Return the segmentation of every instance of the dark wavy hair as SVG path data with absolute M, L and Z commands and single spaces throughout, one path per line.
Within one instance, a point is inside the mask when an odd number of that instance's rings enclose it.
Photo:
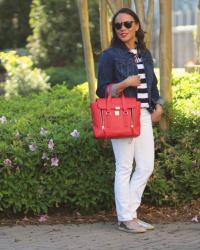
M 127 48 L 125 44 L 119 39 L 116 33 L 115 27 L 114 26 L 116 17 L 121 13 L 124 13 L 129 15 L 133 17 L 134 21 L 138 24 L 139 24 L 139 28 L 137 32 L 136 30 L 136 37 L 137 39 L 136 44 L 137 48 L 142 50 L 147 48 L 144 40 L 145 33 L 141 27 L 141 24 L 139 18 L 136 13 L 131 10 L 132 9 L 126 8 L 122 8 L 117 12 L 116 12 L 112 19 L 112 30 L 113 36 L 111 42 L 110 47 L 116 47 Z

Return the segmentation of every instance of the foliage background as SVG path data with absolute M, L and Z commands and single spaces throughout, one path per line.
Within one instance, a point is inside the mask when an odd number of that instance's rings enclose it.
M 30 7 L 32 0 L 1 0 L 0 3 L 0 35 L 1 33 L 0 40 L 0 49 L 16 48 L 20 48 L 25 46 L 27 37 L 31 34 L 31 29 L 29 25 L 29 17 Z
M 0 114 L 0 183 L 1 187 L 0 196 L 0 210 L 4 211 L 25 212 L 32 211 L 36 213 L 47 212 L 50 207 L 59 206 L 65 203 L 69 210 L 90 213 L 104 209 L 111 209 L 114 205 L 113 189 L 114 173 L 114 161 L 110 141 L 97 140 L 93 139 L 91 128 L 91 121 L 88 103 L 87 82 L 70 90 L 60 84 L 47 93 L 34 94 L 28 97 L 16 97 L 9 100 L 1 99 Z M 196 74 L 187 74 L 183 76 L 176 76 L 173 80 L 173 87 L 175 91 L 173 104 L 174 116 L 170 117 L 171 125 L 169 131 L 164 133 L 156 126 L 154 130 L 156 145 L 156 159 L 154 172 L 145 191 L 144 200 L 147 204 L 165 205 L 180 205 L 198 197 L 200 193 L 200 166 L 199 129 L 200 119 L 199 112 L 200 100 L 199 96 L 200 84 L 200 76 Z M 49 149 L 48 144 L 51 139 L 54 143 L 53 149 Z M 52 158 L 58 159 L 57 165 L 52 164 Z M 76 129 L 80 135 L 71 133 Z M 41 135 L 41 128 L 45 129 L 45 133 Z M 188 89 L 194 89 L 190 92 L 188 100 Z M 35 146 L 35 150 L 30 149 L 30 145 Z
M 82 38 L 79 18 L 78 17 L 78 11 L 76 1 L 68 0 L 51 0 L 47 1 L 37 0 L 33 0 L 31 6 L 30 23 L 33 33 L 28 39 L 28 47 L 35 63 L 43 67 L 52 66 L 61 66 L 82 61 L 83 56 L 82 45 Z M 89 8 L 90 16 L 92 21 L 90 25 L 92 41 L 95 49 L 99 50 L 99 25 L 98 20 L 99 16 L 98 5 L 98 1 L 90 1 Z
M 2 35 L 0 39 L 1 49 L 8 50 L 23 47 L 15 53 L 1 54 L 1 77 L 3 90 L 10 91 L 10 100 L 1 95 L 0 117 L 0 211 L 27 212 L 31 211 L 35 213 L 47 212 L 49 208 L 60 206 L 64 204 L 72 211 L 91 212 L 103 209 L 111 209 L 114 204 L 113 190 L 114 172 L 114 161 L 110 142 L 101 140 L 93 140 L 89 108 L 87 83 L 74 87 L 73 86 L 85 80 L 85 75 L 82 50 L 82 41 L 77 7 L 74 0 L 35 0 L 31 1 L 13 0 L 0 0 L 0 31 Z M 173 76 L 173 105 L 165 107 L 165 113 L 168 117 L 170 122 L 170 130 L 166 132 L 161 132 L 159 126 L 154 127 L 156 146 L 156 153 L 155 170 L 144 193 L 144 201 L 149 204 L 164 205 L 180 205 L 200 196 L 200 149 L 199 144 L 200 108 L 200 74 L 185 74 L 180 76 Z M 98 0 L 89 1 L 90 25 L 95 58 L 97 60 L 100 49 Z M 19 57 L 19 54 L 30 54 L 30 57 Z M 39 88 L 33 89 L 37 81 Z M 49 88 L 48 92 L 40 91 Z M 36 67 L 46 68 L 44 71 Z M 29 35 L 27 48 L 26 39 Z M 29 12 L 31 15 L 29 27 Z M 9 82 L 9 88 L 5 87 Z M 54 87 L 50 89 L 49 84 Z
M 0 52 L 1 63 L 7 73 L 5 79 L 1 87 L 1 92 L 4 93 L 6 98 L 10 98 L 14 96 L 26 96 L 32 93 L 39 93 L 40 91 L 44 91 L 50 89 L 50 85 L 48 84 L 49 76 L 47 76 L 45 72 L 38 68 L 34 67 L 30 56 L 19 56 L 15 51 L 11 51 L 6 53 Z

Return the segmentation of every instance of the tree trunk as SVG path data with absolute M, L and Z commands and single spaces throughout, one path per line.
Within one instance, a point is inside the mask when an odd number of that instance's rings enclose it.
M 151 46 L 151 38 L 153 22 L 154 12 L 154 0 L 148 0 L 148 9 L 146 18 L 145 16 L 145 10 L 144 1 L 139 0 L 135 0 L 135 2 L 136 12 L 139 17 L 141 24 L 142 28 L 146 31 L 145 40 L 147 48 L 150 48 Z
M 116 13 L 119 9 L 123 7 L 123 0 L 107 0 L 108 3 L 112 12 L 112 13 Z
M 132 1 L 130 0 L 124 0 L 123 2 L 123 6 L 129 8 L 131 8 L 132 4 Z
M 109 20 L 108 15 L 108 9 L 107 0 L 99 0 L 100 19 L 100 29 L 101 47 L 102 51 L 108 47 L 111 39 L 111 32 Z
M 198 4 L 197 15 L 197 27 L 196 42 L 196 53 L 197 51 L 196 56 L 196 64 L 199 65 L 200 63 L 200 0 L 199 0 Z
M 172 6 L 172 0 L 160 0 L 160 43 L 159 50 L 160 72 L 160 86 L 161 94 L 164 99 L 167 103 L 171 103 L 172 99 L 171 81 L 172 65 L 172 12 L 171 14 Z M 167 130 L 169 126 L 168 122 L 164 117 L 161 122 L 161 127 L 163 130 Z
M 134 0 L 135 4 L 136 12 L 140 20 L 142 28 L 145 30 L 146 27 L 145 22 L 145 16 L 144 1 L 142 0 Z
M 149 0 L 148 5 L 148 9 L 146 23 L 146 33 L 147 31 L 146 38 L 146 44 L 147 48 L 150 48 L 151 46 L 151 37 L 153 24 L 154 10 L 154 0 Z
M 96 82 L 94 65 L 94 61 L 91 43 L 89 27 L 89 23 L 88 6 L 88 1 L 86 0 L 77 0 L 77 3 L 79 11 L 80 23 L 81 27 L 82 35 L 84 50 L 84 54 L 86 70 L 89 87 L 89 90 L 90 102 L 94 102 L 96 98 L 96 93 L 95 95 L 96 89 Z

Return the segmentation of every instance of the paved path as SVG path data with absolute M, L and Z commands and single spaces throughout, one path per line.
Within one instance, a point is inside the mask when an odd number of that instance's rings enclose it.
M 155 230 L 142 234 L 133 234 L 122 232 L 118 230 L 116 224 L 108 223 L 81 224 L 79 225 L 41 225 L 37 226 L 33 225 L 23 226 L 11 226 L 13 227 L 3 226 L 0 227 L 0 250 L 80 250 L 127 250 L 131 249 L 144 250 L 200 250 L 200 223 L 179 223 L 163 224 L 157 224 Z

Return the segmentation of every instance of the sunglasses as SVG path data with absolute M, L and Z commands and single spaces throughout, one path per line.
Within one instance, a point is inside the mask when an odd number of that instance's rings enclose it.
M 122 27 L 123 26 L 128 29 L 130 29 L 132 27 L 132 23 L 136 22 L 134 21 L 124 21 L 126 22 L 117 23 L 119 22 L 115 23 L 114 22 L 114 27 L 116 30 L 120 30 Z

